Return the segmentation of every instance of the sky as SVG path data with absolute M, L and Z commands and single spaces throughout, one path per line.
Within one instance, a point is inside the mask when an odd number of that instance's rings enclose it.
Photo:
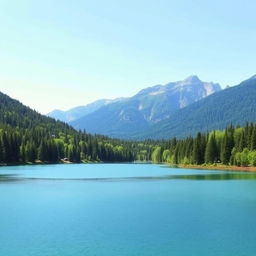
M 191 75 L 198 75 L 201 80 L 217 82 L 224 87 L 228 85 L 232 86 L 256 74 L 256 20 L 255 16 L 256 2 L 252 0 L 217 0 L 213 1 L 203 0 L 160 0 L 156 1 L 146 0 L 109 0 L 105 1 L 69 0 L 46 0 L 42 1 L 18 0 L 0 0 L 0 91 L 5 93 L 44 114 L 54 109 L 61 109 L 65 110 L 78 105 L 84 105 L 101 98 L 111 98 L 132 96 L 145 87 L 181 80 Z

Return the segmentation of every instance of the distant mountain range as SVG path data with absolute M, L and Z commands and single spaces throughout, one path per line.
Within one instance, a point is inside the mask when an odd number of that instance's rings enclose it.
M 113 100 L 105 99 L 101 99 L 94 102 L 88 105 L 75 107 L 66 111 L 61 110 L 57 109 L 52 111 L 53 112 L 48 113 L 48 116 L 67 123 L 78 119 L 84 116 L 94 112 L 100 108 L 107 105 L 111 103 L 117 102 L 122 100 L 122 98 L 118 98 Z
M 35 126 L 39 126 L 43 129 L 49 129 L 52 135 L 62 131 L 63 135 L 68 131 L 71 135 L 76 133 L 72 126 L 77 129 L 84 129 L 91 133 L 96 133 L 118 138 L 132 139 L 136 140 L 151 139 L 168 139 L 174 137 L 183 138 L 187 136 L 193 136 L 198 132 L 209 132 L 216 129 L 223 129 L 230 124 L 243 126 L 247 122 L 256 122 L 256 75 L 242 82 L 238 85 L 221 90 L 220 84 L 202 82 L 197 76 L 192 76 L 184 80 L 164 85 L 158 85 L 142 90 L 132 97 L 113 100 L 101 100 L 83 107 L 79 107 L 62 113 L 59 119 L 66 118 L 65 120 L 74 120 L 69 122 L 70 126 L 61 122 L 44 116 L 26 107 L 17 101 L 12 99 L 6 95 L 0 93 L 0 100 L 1 104 L 0 109 L 0 124 L 27 129 Z
M 79 107 L 66 111 L 54 111 L 48 114 L 50 116 L 63 121 L 67 122 L 77 129 L 84 129 L 91 133 L 98 133 L 114 137 L 131 138 L 147 130 L 152 126 L 156 125 L 160 122 L 171 117 L 177 111 L 212 94 L 221 90 L 220 84 L 209 82 L 203 82 L 196 76 L 191 76 L 186 79 L 181 81 L 169 83 L 165 85 L 158 85 L 151 87 L 142 90 L 134 96 L 129 98 L 123 98 L 115 100 L 100 100 L 83 107 Z
M 135 133 L 129 137 L 134 139 L 157 138 L 166 138 L 177 137 L 181 138 L 186 136 L 193 135 L 193 136 L 198 132 L 208 132 L 215 129 L 224 129 L 226 126 L 231 124 L 236 125 L 245 125 L 246 122 L 256 122 L 256 76 L 254 76 L 249 79 L 244 81 L 238 85 L 226 89 L 218 92 L 190 105 L 184 108 L 179 110 L 167 119 L 164 120 L 142 132 Z

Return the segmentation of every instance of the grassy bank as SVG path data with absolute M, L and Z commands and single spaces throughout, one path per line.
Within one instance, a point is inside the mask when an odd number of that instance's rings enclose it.
M 176 167 L 180 168 L 195 169 L 199 169 L 216 170 L 222 170 L 235 171 L 252 172 L 256 172 L 256 167 L 241 167 L 237 166 L 219 165 L 185 165 L 181 164 Z

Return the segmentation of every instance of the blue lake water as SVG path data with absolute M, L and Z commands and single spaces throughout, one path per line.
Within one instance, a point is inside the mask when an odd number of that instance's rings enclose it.
M 160 165 L 140 164 L 71 164 L 69 165 L 56 165 L 5 167 L 0 167 L 0 256 L 69 256 L 90 256 L 143 255 L 200 256 L 256 256 L 256 175 L 251 173 L 243 173 L 220 171 L 173 169 Z

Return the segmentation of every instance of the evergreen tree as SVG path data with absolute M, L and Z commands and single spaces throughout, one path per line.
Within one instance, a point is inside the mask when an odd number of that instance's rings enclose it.
M 221 161 L 222 163 L 227 165 L 228 164 L 229 164 L 230 159 L 231 155 L 233 140 L 233 138 L 231 138 L 227 129 L 226 128 L 225 132 L 221 145 Z
M 206 147 L 205 154 L 205 162 L 208 163 L 213 163 L 217 161 L 217 148 L 215 138 L 215 134 L 214 134 L 210 136 L 209 137 Z
M 250 150 L 256 150 L 256 127 L 254 127 L 252 133 L 250 146 Z
M 194 164 L 196 164 L 200 165 L 200 164 L 204 163 L 205 144 L 205 136 L 200 133 L 198 133 L 196 139 L 195 137 L 193 145 L 192 160 Z

